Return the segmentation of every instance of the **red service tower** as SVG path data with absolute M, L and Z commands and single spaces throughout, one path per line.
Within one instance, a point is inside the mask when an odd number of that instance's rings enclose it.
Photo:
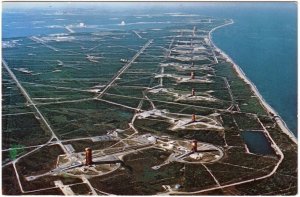
M 191 77 L 191 79 L 195 79 L 195 74 L 192 70 L 191 75 L 190 79 Z
M 88 166 L 92 165 L 93 161 L 92 163 L 92 149 L 90 148 L 86 148 L 85 151 L 86 161 L 85 165 Z
M 192 122 L 195 122 L 196 121 L 196 117 L 195 114 L 192 114 Z
M 195 96 L 195 91 L 193 87 L 192 90 L 192 96 Z
M 193 140 L 192 143 L 192 147 L 191 151 L 193 152 L 197 152 L 197 140 Z

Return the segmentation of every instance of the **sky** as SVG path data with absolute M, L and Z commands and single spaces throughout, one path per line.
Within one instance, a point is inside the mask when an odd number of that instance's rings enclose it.
M 233 7 L 238 5 L 239 6 L 242 4 L 250 8 L 254 4 L 260 3 L 271 7 L 275 3 L 259 2 L 72 2 L 68 2 L 3 2 L 3 10 L 19 10 L 42 9 L 60 9 L 58 8 L 64 9 L 73 8 L 71 9 L 78 8 L 112 8 L 116 9 L 117 8 L 121 9 L 128 8 L 132 9 L 133 8 L 149 8 L 154 7 L 152 8 L 167 7 L 194 7 L 195 5 L 203 7 L 208 6 L 223 6 L 221 7 L 228 6 Z M 291 2 L 289 3 L 293 4 L 296 2 Z

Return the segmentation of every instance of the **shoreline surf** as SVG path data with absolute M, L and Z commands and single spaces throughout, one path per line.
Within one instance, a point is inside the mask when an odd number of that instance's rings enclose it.
M 231 58 L 214 43 L 212 37 L 212 33 L 216 30 L 222 27 L 229 25 L 234 24 L 234 22 L 231 18 L 231 22 L 215 27 L 209 31 L 209 39 L 211 43 L 213 48 L 217 51 L 227 60 L 232 64 L 234 69 L 237 73 L 240 78 L 248 84 L 250 85 L 251 89 L 254 93 L 259 99 L 259 101 L 268 113 L 273 113 L 276 118 L 276 122 L 282 131 L 284 133 L 289 136 L 289 137 L 294 143 L 299 144 L 297 143 L 297 139 L 295 136 L 288 127 L 285 122 L 281 117 L 265 100 L 258 90 L 254 83 L 248 78 L 244 72 Z

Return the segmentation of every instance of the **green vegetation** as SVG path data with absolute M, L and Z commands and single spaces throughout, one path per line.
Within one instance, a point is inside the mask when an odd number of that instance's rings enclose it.
M 24 150 L 23 149 L 24 146 L 20 145 L 13 145 L 9 151 L 9 156 L 11 160 L 15 160 L 16 159 L 18 155 L 22 154 Z
M 181 182 L 182 177 L 183 173 L 179 170 L 184 166 L 180 163 L 171 163 L 157 170 L 153 170 L 151 167 L 155 165 L 161 164 L 167 157 L 170 153 L 163 151 L 154 149 L 144 150 L 144 151 L 137 154 L 131 154 L 124 157 L 124 161 L 125 165 L 123 170 L 118 170 L 108 175 L 103 175 L 105 176 L 90 179 L 91 184 L 97 189 L 111 193 L 126 195 L 141 194 L 152 195 L 156 194 L 158 192 L 164 192 L 162 185 L 166 184 L 170 184 L 174 185 Z M 113 177 L 118 177 L 117 179 Z
M 91 193 L 89 186 L 88 188 L 87 184 L 79 184 L 71 186 L 71 188 L 75 195 L 88 195 L 89 193 L 90 191 Z
M 109 104 L 102 101 L 90 101 L 80 102 L 80 106 L 78 103 L 66 103 L 53 105 L 41 106 L 40 108 L 47 118 L 52 125 L 54 130 L 61 139 L 68 139 L 76 137 L 88 137 L 106 134 L 108 130 L 120 129 L 124 129 L 128 128 L 128 123 L 131 118 L 133 114 L 133 110 L 128 109 L 114 105 Z M 67 121 L 62 121 L 62 117 Z
M 57 156 L 62 154 L 64 153 L 61 148 L 57 145 L 51 145 L 53 146 L 49 146 L 43 147 L 31 154 L 26 157 L 21 158 L 17 164 L 17 168 L 23 176 L 30 176 L 45 173 L 51 170 L 55 167 L 57 159 Z M 47 157 L 44 156 L 47 155 Z
M 103 30 L 91 33 L 72 33 L 73 41 L 54 41 L 55 36 L 39 35 L 39 39 L 45 39 L 46 45 L 33 41 L 29 37 L 20 39 L 20 46 L 4 50 L 4 56 L 10 68 L 36 105 L 35 108 L 26 100 L 6 70 L 2 68 L 2 115 L 3 134 L 2 149 L 3 176 L 3 194 L 21 194 L 15 171 L 9 162 L 14 161 L 23 189 L 27 191 L 49 188 L 45 190 L 30 192 L 26 194 L 62 194 L 61 190 L 54 188 L 54 181 L 61 180 L 65 185 L 69 185 L 75 194 L 82 195 L 91 193 L 88 185 L 66 171 L 51 173 L 56 167 L 58 156 L 64 154 L 64 160 L 68 161 L 68 156 L 54 140 L 50 141 L 52 134 L 41 117 L 36 114 L 36 107 L 40 111 L 63 145 L 71 144 L 75 151 L 72 159 L 79 158 L 80 163 L 85 159 L 83 154 L 76 155 L 88 147 L 92 148 L 94 155 L 115 156 L 122 160 L 120 168 L 110 172 L 109 165 L 100 167 L 96 165 L 95 169 L 109 174 L 94 176 L 87 175 L 98 175 L 96 171 L 86 171 L 86 177 L 94 188 L 108 193 L 124 195 L 151 195 L 169 192 L 162 185 L 168 186 L 176 195 L 176 191 L 191 192 L 216 187 L 218 182 L 222 185 L 254 179 L 249 183 L 198 194 L 231 194 L 251 195 L 264 194 L 297 194 L 297 146 L 277 125 L 274 117 L 268 114 L 252 91 L 249 84 L 239 77 L 230 63 L 217 53 L 218 63 L 215 63 L 212 47 L 206 39 L 208 31 L 226 21 L 217 18 L 209 23 L 189 23 L 184 19 L 184 24 L 176 23 L 158 30 L 148 29 L 138 30 L 143 39 L 139 38 L 134 32 L 127 30 Z M 187 162 L 198 160 L 188 156 L 181 162 L 172 161 L 155 170 L 151 167 L 163 164 L 172 153 L 181 151 L 165 149 L 158 143 L 173 143 L 184 139 L 213 144 L 225 154 L 217 162 L 193 164 Z M 285 156 L 274 175 L 261 180 L 253 180 L 270 174 L 280 160 L 280 154 L 260 155 L 249 153 L 240 134 L 244 131 L 263 130 L 263 125 Z M 101 93 L 126 63 L 134 56 L 149 39 L 154 39 L 147 49 L 137 57 L 103 94 Z M 105 135 L 118 129 L 118 140 L 92 142 L 92 137 Z M 159 137 L 158 142 L 150 145 L 139 139 L 143 134 L 150 134 Z M 186 99 L 181 96 L 190 94 L 193 87 L 197 95 L 207 99 Z M 196 79 L 207 79 L 209 83 L 189 80 L 191 71 L 195 73 Z M 149 115 L 147 111 L 153 109 L 159 113 L 163 110 L 163 115 Z M 205 47 L 198 52 L 193 49 L 189 51 L 189 46 Z M 39 178 L 29 181 L 27 177 L 41 174 Z M 85 174 L 82 165 L 76 174 Z M 191 122 L 192 113 L 197 116 L 197 121 Z M 201 150 L 209 152 L 209 157 L 213 157 L 212 150 Z M 196 36 L 191 35 L 196 25 Z M 154 92 L 159 88 L 165 88 L 160 92 Z M 161 68 L 161 64 L 168 64 L 165 68 Z M 178 183 L 181 188 L 174 188 Z M 166 75 L 161 79 L 159 74 Z
M 217 186 L 215 181 L 214 180 L 203 166 L 198 164 L 185 164 L 184 179 L 184 191 L 197 191 L 199 187 L 204 189 L 205 188 L 213 187 Z
M 39 121 L 34 114 L 35 113 L 29 113 L 27 114 L 13 115 L 9 115 L 2 117 L 3 139 L 2 148 L 6 149 L 15 146 L 30 146 L 37 145 L 45 143 L 49 140 L 51 136 L 49 132 L 44 130 L 43 127 Z
M 255 116 L 251 115 L 244 114 L 238 113 L 240 114 L 234 114 L 233 117 L 236 122 L 239 129 L 244 130 L 263 130 L 262 126 L 260 124 Z

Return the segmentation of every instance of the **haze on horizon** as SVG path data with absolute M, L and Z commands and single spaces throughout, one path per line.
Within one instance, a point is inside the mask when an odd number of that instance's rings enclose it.
M 165 8 L 176 9 L 180 8 L 187 9 L 189 8 L 192 9 L 196 6 L 207 7 L 234 8 L 238 9 L 242 6 L 244 8 L 249 8 L 256 7 L 255 4 L 259 3 L 261 7 L 268 7 L 274 9 L 282 6 L 278 6 L 278 3 L 282 3 L 291 5 L 287 7 L 297 8 L 297 4 L 295 2 L 91 2 L 67 2 L 53 1 L 51 2 L 3 2 L 3 11 L 27 10 L 42 9 L 46 9 L 50 10 L 55 9 L 89 9 L 89 8 L 93 9 L 97 9 L 101 8 L 106 9 L 111 9 L 115 10 L 122 9 L 138 10 L 143 9 L 158 9 Z

